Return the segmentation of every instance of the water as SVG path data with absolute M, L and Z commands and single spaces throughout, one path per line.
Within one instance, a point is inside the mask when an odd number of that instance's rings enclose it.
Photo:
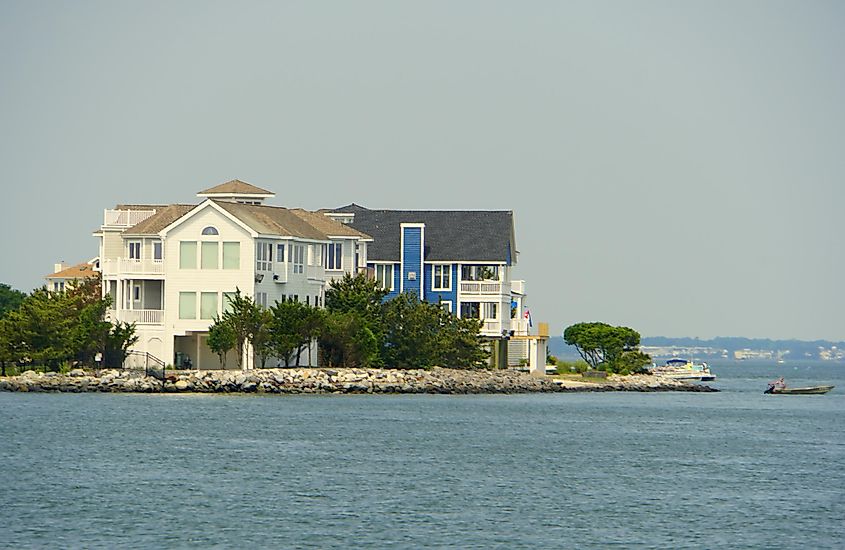
M 160 548 L 164 547 L 325 548 L 371 547 L 554 548 L 646 547 L 651 548 L 845 548 L 845 365 L 759 366 L 714 366 L 722 394 L 578 394 L 495 396 L 236 396 L 52 394 L 0 394 L 0 452 L 4 473 L 0 488 L 0 547 Z M 791 385 L 832 383 L 838 386 L 826 396 L 763 396 L 766 381 L 784 374 Z

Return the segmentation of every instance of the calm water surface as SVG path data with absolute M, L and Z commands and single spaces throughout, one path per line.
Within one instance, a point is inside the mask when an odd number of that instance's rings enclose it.
M 503 396 L 320 396 L 298 397 L 60 394 L 1 394 L 0 455 L 5 470 L 0 485 L 0 547 L 109 548 L 216 547 L 271 548 L 428 547 L 499 548 L 845 548 L 845 365 L 779 366 L 728 365 L 714 368 L 721 394 L 575 394 Z M 783 374 L 792 385 L 832 383 L 838 386 L 827 396 L 764 396 L 765 381 Z

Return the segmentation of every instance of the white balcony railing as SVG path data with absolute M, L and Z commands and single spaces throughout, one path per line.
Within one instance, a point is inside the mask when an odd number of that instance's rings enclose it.
M 100 262 L 102 273 L 107 276 L 109 275 L 130 274 L 164 274 L 163 262 L 160 260 L 133 260 L 121 258 L 116 259 L 107 259 Z
M 115 321 L 148 325 L 150 324 L 159 325 L 163 323 L 164 315 L 164 310 L 140 309 L 130 310 L 122 309 L 120 310 L 110 310 L 108 313 L 108 318 Z
M 145 220 L 155 214 L 157 210 L 122 210 L 106 209 L 104 212 L 104 226 L 111 227 L 131 227 Z
M 502 295 L 502 283 L 497 281 L 493 282 L 488 281 L 476 282 L 468 282 L 462 281 L 460 284 L 461 293 L 468 294 Z

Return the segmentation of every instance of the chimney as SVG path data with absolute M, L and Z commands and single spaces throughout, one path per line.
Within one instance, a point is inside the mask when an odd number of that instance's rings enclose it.
M 57 273 L 67 268 L 68 267 L 65 263 L 63 259 L 58 263 L 54 264 L 54 273 Z

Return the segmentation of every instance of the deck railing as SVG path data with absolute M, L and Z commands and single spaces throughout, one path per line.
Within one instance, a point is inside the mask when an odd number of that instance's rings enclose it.
M 106 209 L 104 212 L 104 226 L 115 227 L 131 227 L 145 220 L 155 214 L 157 210 L 124 210 Z
M 129 274 L 164 274 L 164 268 L 163 261 L 150 259 L 136 260 L 121 258 L 115 259 L 105 259 L 100 262 L 102 272 L 104 275 Z
M 164 315 L 164 310 L 148 309 L 136 309 L 132 310 L 126 309 L 110 310 L 106 313 L 109 320 L 123 322 L 150 325 L 148 324 L 159 325 L 163 323 Z
M 460 284 L 460 289 L 463 294 L 502 294 L 502 286 L 501 282 L 470 282 L 462 281 Z

